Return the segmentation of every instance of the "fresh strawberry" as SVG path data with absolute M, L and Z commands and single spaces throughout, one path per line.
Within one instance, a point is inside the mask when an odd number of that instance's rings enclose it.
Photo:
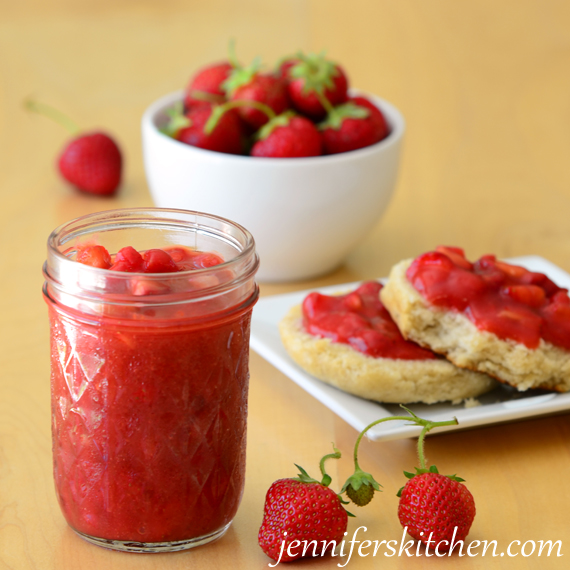
M 115 193 L 121 181 L 122 158 L 120 150 L 114 140 L 107 134 L 100 132 L 82 134 L 70 142 L 61 153 L 58 162 L 59 169 L 63 177 L 80 190 L 87 193 L 98 195 L 111 195 Z
M 222 103 L 226 100 L 224 91 L 221 86 L 224 81 L 226 81 L 233 68 L 232 64 L 228 62 L 222 62 L 205 67 L 198 71 L 191 79 L 185 91 L 184 104 L 187 110 L 196 105 L 203 104 L 204 102 L 213 103 Z
M 315 120 L 323 119 L 331 107 L 339 106 L 348 100 L 348 79 L 342 68 L 324 57 L 324 54 L 299 54 L 297 64 L 288 67 L 289 82 L 288 87 L 289 97 L 295 109 Z
M 288 111 L 272 119 L 263 126 L 257 134 L 257 141 L 251 149 L 251 156 L 281 158 L 318 156 L 322 154 L 322 141 L 321 136 L 314 124 L 309 120 Z
M 180 103 L 169 110 L 170 120 L 163 132 L 184 143 L 208 150 L 231 154 L 242 154 L 244 150 L 244 132 L 242 124 L 237 112 L 231 109 L 221 114 L 213 129 L 206 129 L 206 124 L 218 106 L 198 106 L 184 114 L 181 102 Z
M 82 133 L 77 125 L 68 117 L 53 107 L 31 100 L 26 100 L 25 105 L 28 110 L 49 117 L 72 133 L 75 138 L 68 143 L 60 155 L 58 162 L 58 169 L 63 177 L 81 191 L 92 194 L 104 196 L 113 195 L 117 190 L 121 182 L 122 166 L 122 155 L 117 143 L 107 134 L 102 132 Z
M 232 101 L 240 100 L 261 102 L 271 108 L 275 114 L 281 114 L 289 108 L 289 101 L 285 84 L 282 80 L 270 75 L 254 73 L 249 80 L 242 79 L 243 83 L 239 83 L 238 79 L 235 80 L 236 87 L 230 89 L 229 99 Z M 244 106 L 238 110 L 239 113 L 243 120 L 256 130 L 265 124 L 268 120 L 266 116 L 254 107 Z M 234 72 L 237 76 L 240 72 Z
M 413 538 L 422 542 L 441 552 L 448 551 L 452 542 L 452 538 L 456 542 L 460 540 L 464 541 L 470 529 L 476 513 L 473 496 L 463 483 L 464 479 L 454 476 L 447 476 L 440 474 L 435 466 L 431 466 L 429 470 L 421 469 L 416 469 L 416 473 L 405 473 L 409 480 L 400 492 L 400 500 L 398 510 L 398 516 L 401 524 Z
M 328 114 L 326 121 L 319 125 L 322 132 L 325 154 L 333 154 L 351 151 L 366 147 L 376 143 L 386 137 L 389 131 L 387 124 L 380 110 L 364 97 L 354 97 L 344 104 L 333 108 Z
M 285 81 L 272 74 L 264 74 L 260 72 L 260 61 L 257 57 L 248 67 L 239 66 L 231 49 L 231 60 L 235 62 L 234 67 L 228 79 L 221 85 L 230 101 L 253 101 L 267 106 L 277 115 L 282 113 L 289 108 L 289 100 Z M 241 106 L 238 111 L 243 120 L 253 129 L 257 130 L 268 121 L 267 115 L 259 110 L 254 106 Z
M 323 478 L 320 482 L 310 477 L 299 465 L 300 475 L 296 478 L 283 479 L 273 482 L 266 495 L 263 520 L 258 535 L 259 546 L 271 558 L 279 562 L 286 562 L 305 557 L 322 555 L 329 549 L 334 549 L 334 544 L 340 544 L 347 529 L 348 514 L 341 504 L 341 498 L 328 486 L 332 480 L 324 471 L 324 461 L 328 458 L 340 458 L 340 452 L 335 449 L 335 453 L 323 457 L 320 464 Z M 310 541 L 316 541 L 316 547 L 309 545 Z
M 457 420 L 445 422 L 433 422 L 419 418 L 407 409 L 412 416 L 412 421 L 424 427 L 418 439 L 418 454 L 420 467 L 415 469 L 415 473 L 403 472 L 409 480 L 397 494 L 400 498 L 398 510 L 398 516 L 401 524 L 413 538 L 440 552 L 448 551 L 452 544 L 452 539 L 456 542 L 460 540 L 464 541 L 471 527 L 476 511 L 473 497 L 467 488 L 463 483 L 463 479 L 454 475 L 446 476 L 439 473 L 435 465 L 426 468 L 424 449 L 425 435 L 434 427 L 457 424 Z
M 383 114 L 374 103 L 364 96 L 356 96 L 352 97 L 349 97 L 349 101 L 361 107 L 363 107 L 369 110 L 369 120 L 373 127 L 375 133 L 375 137 L 378 141 L 383 139 L 390 133 L 390 129 L 386 120 Z

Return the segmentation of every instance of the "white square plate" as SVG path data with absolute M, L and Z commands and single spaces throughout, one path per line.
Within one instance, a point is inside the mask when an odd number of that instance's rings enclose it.
M 398 405 L 381 404 L 353 396 L 320 381 L 302 370 L 289 356 L 281 343 L 278 327 L 279 322 L 293 305 L 300 304 L 310 291 L 306 290 L 287 294 L 261 298 L 253 310 L 251 333 L 251 347 L 273 365 L 351 425 L 358 431 L 379 418 L 406 414 Z M 500 387 L 478 398 L 481 405 L 472 408 L 444 403 L 431 405 L 415 404 L 406 406 L 421 417 L 436 421 L 448 420 L 457 417 L 459 425 L 446 428 L 439 428 L 438 432 L 478 426 L 570 410 L 570 392 L 562 394 L 537 391 L 520 392 L 505 386 Z M 544 273 L 558 285 L 570 289 L 570 275 L 552 263 L 538 256 L 527 256 L 506 260 L 512 263 L 523 266 L 532 271 Z M 384 422 L 371 429 L 366 435 L 372 440 L 387 440 L 418 436 L 421 429 L 402 421 Z M 356 287 L 359 283 L 349 283 L 318 289 L 322 294 L 348 291 Z

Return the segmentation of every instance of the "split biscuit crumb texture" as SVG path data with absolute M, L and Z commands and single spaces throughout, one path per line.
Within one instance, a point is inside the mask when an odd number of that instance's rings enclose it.
M 563 392 L 570 390 L 570 353 L 541 339 L 538 349 L 529 349 L 524 345 L 508 339 L 504 340 L 489 332 L 480 330 L 462 313 L 431 306 L 410 283 L 405 272 L 413 260 L 404 260 L 393 267 L 387 283 L 381 291 L 381 300 L 404 336 L 442 355 L 459 367 L 486 373 L 503 382 L 511 385 L 522 391 L 532 388 L 548 389 Z
M 459 403 L 468 398 L 476 397 L 496 386 L 495 381 L 485 374 L 459 369 L 444 359 L 432 360 L 404 360 L 384 358 L 374 358 L 359 352 L 346 344 L 333 342 L 329 339 L 316 337 L 305 332 L 302 323 L 301 306 L 294 306 L 279 324 L 282 341 L 288 353 L 299 366 L 313 376 L 348 393 L 371 400 L 387 403 L 409 403 L 420 402 L 428 404 L 444 401 Z

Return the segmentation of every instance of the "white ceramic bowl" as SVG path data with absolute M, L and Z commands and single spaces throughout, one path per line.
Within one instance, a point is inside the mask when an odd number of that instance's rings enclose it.
M 260 281 L 273 282 L 307 279 L 333 270 L 372 228 L 386 209 L 395 185 L 405 124 L 402 116 L 396 108 L 382 99 L 368 95 L 383 112 L 391 128 L 390 136 L 377 144 L 351 152 L 319 157 L 285 159 L 257 158 L 212 152 L 187 145 L 170 138 L 158 131 L 167 121 L 166 110 L 182 98 L 182 91 L 163 96 L 145 111 L 142 121 L 142 135 L 145 170 L 153 199 L 157 207 L 197 210 L 228 218 L 244 226 L 253 234 L 261 263 L 258 277 Z

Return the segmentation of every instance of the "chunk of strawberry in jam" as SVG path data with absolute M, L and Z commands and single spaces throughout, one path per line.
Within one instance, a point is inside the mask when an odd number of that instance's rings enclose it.
M 448 246 L 436 246 L 436 251 L 445 255 L 454 262 L 457 266 L 462 267 L 465 269 L 471 270 L 473 266 L 472 263 L 467 260 L 465 256 L 464 250 L 460 248 Z
M 179 271 L 194 270 L 212 267 L 223 263 L 223 259 L 215 253 L 209 252 L 204 252 L 181 247 L 171 247 L 165 249 L 176 264 Z
M 176 264 L 170 255 L 166 251 L 159 249 L 151 249 L 144 252 L 143 258 L 144 262 L 143 269 L 144 273 L 166 273 L 175 272 L 179 270 Z
M 550 297 L 561 289 L 545 275 L 540 273 L 527 271 L 520 279 L 522 283 L 533 285 L 537 285 L 545 291 L 546 296 Z
M 546 341 L 570 351 L 570 300 L 567 294 L 559 292 L 553 296 L 552 303 L 545 307 L 543 311 L 545 318 L 542 329 L 542 336 Z
M 468 268 L 461 250 L 441 246 L 437 251 L 421 255 L 411 264 L 406 273 L 408 280 L 425 299 L 434 305 L 465 313 L 478 328 L 492 333 L 503 339 L 510 339 L 523 344 L 529 348 L 537 348 L 541 338 L 557 346 L 570 350 L 570 301 L 566 290 L 559 287 L 543 274 L 529 271 L 523 267 L 499 261 L 492 255 L 483 256 Z M 442 260 L 441 256 L 446 257 L 448 261 Z
M 114 258 L 114 262 L 110 269 L 115 271 L 128 272 L 144 272 L 144 260 L 141 254 L 132 247 L 130 246 L 126 246 L 118 251 Z
M 503 303 L 500 299 L 490 296 L 485 296 L 472 300 L 466 312 L 467 316 L 481 329 L 492 333 L 502 339 L 510 339 L 523 344 L 529 348 L 536 348 L 539 344 L 542 319 L 531 310 L 523 306 L 519 306 L 512 303 L 508 304 Z
M 302 305 L 304 328 L 310 334 L 323 338 L 328 338 L 335 342 L 343 343 L 371 357 L 416 360 L 437 358 L 432 352 L 422 348 L 413 342 L 405 340 L 379 299 L 379 295 L 382 285 L 376 282 L 365 282 L 356 291 L 340 296 L 329 296 L 314 292 L 306 297 Z
M 111 267 L 112 263 L 111 257 L 108 251 L 102 245 L 85 245 L 77 247 L 76 261 L 86 265 L 103 269 L 108 269 Z
M 530 307 L 540 307 L 546 302 L 546 295 L 545 290 L 536 285 L 522 285 L 510 285 L 501 290 L 502 293 L 512 299 Z
M 407 276 L 414 287 L 432 304 L 445 307 L 452 306 L 460 310 L 466 309 L 470 297 L 481 294 L 486 288 L 486 283 L 480 276 L 465 268 L 463 263 L 458 267 L 447 255 L 440 252 L 431 252 L 421 256 L 415 260 L 408 269 Z

